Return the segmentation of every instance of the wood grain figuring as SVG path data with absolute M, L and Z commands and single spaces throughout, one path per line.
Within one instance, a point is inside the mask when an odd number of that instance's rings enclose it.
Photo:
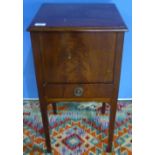
M 88 33 L 84 32 L 80 33 L 72 33 L 66 32 L 62 33 L 54 32 L 50 33 L 44 32 L 46 33 L 40 33 L 41 39 L 41 43 L 42 47 L 41 47 L 43 63 L 44 75 L 44 80 L 48 82 L 55 83 L 112 83 L 113 81 L 114 63 L 116 35 L 115 33 L 98 33 L 94 32 Z
M 73 101 L 81 102 L 95 101 L 104 103 L 101 110 L 103 115 L 105 112 L 105 103 L 109 103 L 111 107 L 110 110 L 110 117 L 107 152 L 112 152 L 112 145 L 116 112 L 117 108 L 117 102 L 121 69 L 121 65 L 123 45 L 124 33 L 127 29 L 115 5 L 111 4 L 43 4 L 28 28 L 29 32 L 30 30 L 35 69 L 41 111 L 46 142 L 47 150 L 50 154 L 51 149 L 47 111 L 47 104 L 53 104 L 53 113 L 57 114 L 56 102 Z M 45 26 L 35 26 L 35 23 L 45 23 Z

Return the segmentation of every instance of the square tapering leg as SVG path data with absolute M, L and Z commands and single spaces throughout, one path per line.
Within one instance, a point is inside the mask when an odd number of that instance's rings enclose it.
M 47 149 L 48 154 L 49 153 L 51 153 L 51 147 L 50 138 L 49 127 L 48 116 L 47 109 L 47 105 L 46 105 L 42 103 L 41 102 L 40 106 L 42 118 L 43 125 L 45 137 Z
M 56 102 L 53 102 L 52 105 L 53 109 L 53 113 L 56 114 L 57 114 L 57 107 Z
M 112 150 L 112 145 L 114 133 L 115 125 L 115 119 L 117 107 L 117 101 L 116 103 L 112 103 L 111 105 L 110 112 L 110 117 L 109 128 L 108 137 L 108 141 L 107 152 L 111 152 Z
M 101 113 L 104 114 L 105 114 L 106 107 L 106 103 L 103 102 L 102 104 Z

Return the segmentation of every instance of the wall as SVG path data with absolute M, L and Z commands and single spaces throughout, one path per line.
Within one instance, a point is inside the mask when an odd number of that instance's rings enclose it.
M 24 9 L 23 15 L 24 13 L 23 22 L 23 34 L 24 38 L 23 39 L 24 43 L 23 48 L 23 67 L 24 65 L 23 72 L 23 97 L 26 98 L 36 98 L 38 97 L 36 83 L 34 69 L 32 54 L 31 44 L 30 40 L 30 36 L 28 32 L 26 32 L 26 29 L 42 3 L 48 2 L 53 3 L 104 3 L 115 3 L 121 14 L 129 30 L 125 35 L 125 41 L 123 54 L 122 67 L 121 77 L 119 94 L 119 98 L 132 98 L 132 17 L 131 19 L 132 13 L 132 4 L 131 0 L 124 1 L 120 0 L 85 0 L 84 2 L 81 0 L 71 0 L 73 1 L 65 0 L 25 0 L 23 2 L 23 11 Z

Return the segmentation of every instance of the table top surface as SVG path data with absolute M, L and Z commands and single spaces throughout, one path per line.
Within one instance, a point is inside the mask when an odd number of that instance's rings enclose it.
M 42 5 L 33 19 L 29 27 L 28 26 L 28 31 L 36 31 L 67 30 L 92 30 L 115 31 L 124 31 L 128 30 L 119 12 L 114 4 L 56 4 L 46 3 Z

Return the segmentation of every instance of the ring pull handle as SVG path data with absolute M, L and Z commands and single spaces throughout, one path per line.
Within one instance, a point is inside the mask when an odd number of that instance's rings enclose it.
M 82 87 L 76 87 L 74 90 L 74 95 L 78 97 L 82 96 L 84 91 Z

